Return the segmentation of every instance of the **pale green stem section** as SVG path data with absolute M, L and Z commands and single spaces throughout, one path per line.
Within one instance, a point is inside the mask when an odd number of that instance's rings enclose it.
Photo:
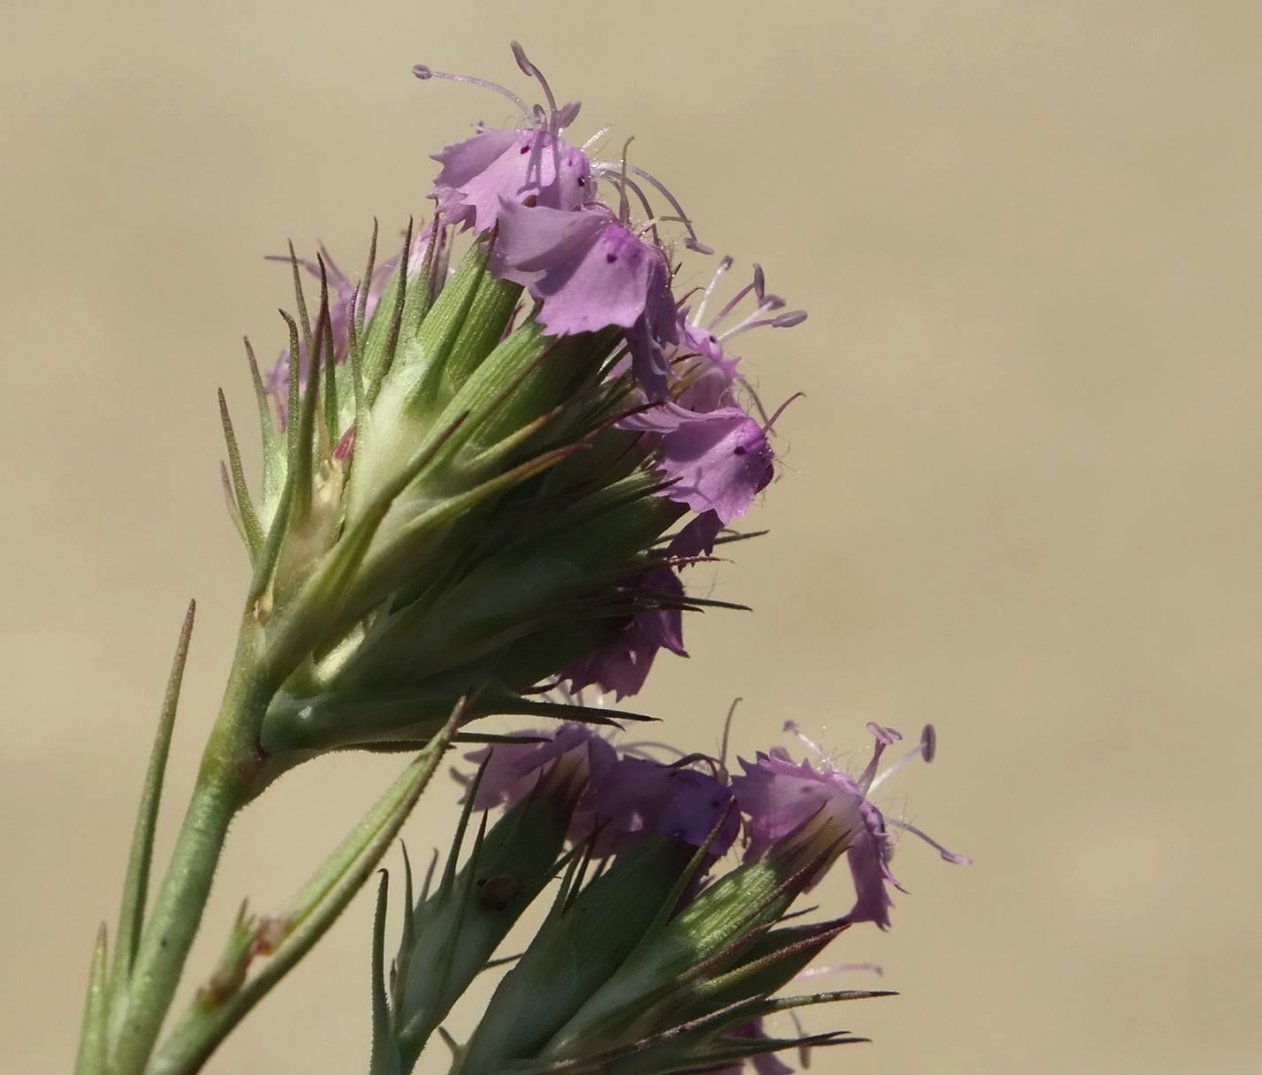
M 260 972 L 228 997 L 215 1001 L 196 999 L 154 1057 L 149 1070 L 152 1075 L 193 1075 L 238 1022 L 286 975 L 332 925 L 360 889 L 398 833 L 439 764 L 466 709 L 461 702 L 444 727 L 397 780 L 295 898 L 290 910 L 277 921 L 283 922 L 287 932 L 272 954 L 263 958 Z
M 250 798 L 252 783 L 263 760 L 256 747 L 258 727 L 270 692 L 256 666 L 252 625 L 245 623 L 221 711 L 204 752 L 198 777 L 165 878 L 139 943 L 131 979 L 118 995 L 111 1028 L 110 1075 L 139 1075 L 144 1070 L 169 1007 L 204 910 L 230 822 L 239 808 Z

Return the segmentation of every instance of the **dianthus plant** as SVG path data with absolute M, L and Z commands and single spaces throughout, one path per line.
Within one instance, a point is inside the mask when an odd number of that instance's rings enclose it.
M 782 1034 L 788 1009 L 874 994 L 863 990 L 781 995 L 833 938 L 860 922 L 889 926 L 891 826 L 872 801 L 881 757 L 901 736 L 875 724 L 872 763 L 852 776 L 823 756 L 797 762 L 779 745 L 730 773 L 724 759 L 640 746 L 626 725 L 643 717 L 602 704 L 637 693 L 661 649 L 684 657 L 682 614 L 721 603 L 688 589 L 689 572 L 726 543 L 776 471 L 769 415 L 748 384 L 733 342 L 750 329 L 790 327 L 805 318 L 767 290 L 758 265 L 741 287 L 726 286 L 732 258 L 697 273 L 697 261 L 713 255 L 668 187 L 595 135 L 581 146 L 567 136 L 580 106 L 559 101 L 517 44 L 515 61 L 544 100 L 532 106 L 500 85 L 417 66 L 417 78 L 472 83 L 508 98 L 520 118 L 507 128 L 484 127 L 438 153 L 431 210 L 381 256 L 375 230 L 362 276 L 346 276 L 324 249 L 310 262 L 289 251 L 295 294 L 281 359 L 262 371 L 247 344 L 262 432 L 262 475 L 249 482 L 224 398 L 226 500 L 251 564 L 232 669 L 171 859 L 149 899 L 153 834 L 193 612 L 185 620 L 142 795 L 116 931 L 95 946 L 77 1066 L 80 1075 L 185 1075 L 200 1069 L 225 1037 L 316 943 L 371 874 L 450 748 L 465 742 L 464 813 L 440 870 L 437 856 L 419 889 L 406 866 L 400 939 L 386 967 L 387 882 L 382 878 L 365 1006 L 372 1018 L 371 1075 L 411 1072 L 430 1039 L 447 1042 L 453 1074 L 623 1072 L 789 1071 L 775 1052 L 858 1040 L 843 1032 Z M 347 749 L 411 754 L 410 763 L 282 910 L 241 914 L 185 1011 L 170 1013 L 232 817 L 294 765 Z M 495 966 L 503 977 L 463 1042 L 443 1025 L 476 976 Z M 791 908 L 843 858 L 850 868 L 852 899 L 825 888 L 821 922 Z M 525 908 L 538 900 L 542 923 L 515 957 L 500 950 Z M 934 755 L 929 728 L 902 761 Z M 498 718 L 534 717 L 532 732 L 510 732 Z

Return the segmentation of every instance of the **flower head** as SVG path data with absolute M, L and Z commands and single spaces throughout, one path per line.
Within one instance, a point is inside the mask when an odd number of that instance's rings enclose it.
M 880 775 L 878 765 L 885 750 L 903 737 L 896 730 L 871 723 L 867 726 L 874 738 L 873 756 L 859 777 L 853 777 L 825 762 L 818 770 L 807 760 L 796 764 L 782 747 L 758 755 L 753 763 L 741 759 L 745 772 L 732 780 L 742 811 L 746 814 L 747 858 L 763 857 L 777 847 L 816 848 L 830 862 L 829 850 L 846 854 L 856 890 L 856 901 L 846 918 L 853 923 L 873 921 L 884 930 L 890 926 L 888 885 L 901 888 L 888 867 L 892 852 L 886 817 L 868 798 L 870 792 L 904 764 L 919 757 L 929 762 L 935 754 L 936 738 L 932 726 L 926 725 L 919 744 Z M 892 822 L 930 842 L 948 862 L 967 864 L 969 859 L 953 854 L 909 824 Z M 813 886 L 822 876 L 822 871 L 808 882 Z
M 397 260 L 371 267 L 355 284 L 325 254 L 319 264 L 298 263 L 328 283 L 311 326 L 307 300 L 299 293 L 287 360 L 263 388 L 265 474 L 257 508 L 243 482 L 229 473 L 234 511 L 258 570 L 256 612 L 273 654 L 281 687 L 269 704 L 260 741 L 272 753 L 425 742 L 461 698 L 469 698 L 467 717 L 537 711 L 530 700 L 548 683 L 600 689 L 624 697 L 641 689 L 659 650 L 685 656 L 681 614 L 693 607 L 679 577 L 686 566 L 713 549 L 721 529 L 745 514 L 774 473 L 770 426 L 728 349 L 732 336 L 756 325 L 789 323 L 760 274 L 714 317 L 706 309 L 730 259 L 691 309 L 673 292 L 677 250 L 705 251 L 680 203 L 660 181 L 625 158 L 607 162 L 564 140 L 579 105 L 563 103 L 517 46 L 518 67 L 537 82 L 546 103 L 530 107 L 508 89 L 419 67 L 420 78 L 479 83 L 514 102 L 520 121 L 502 130 L 485 127 L 440 152 L 435 217 L 405 244 Z M 743 321 L 732 311 L 752 292 L 757 306 Z M 453 243 L 465 247 L 448 273 Z

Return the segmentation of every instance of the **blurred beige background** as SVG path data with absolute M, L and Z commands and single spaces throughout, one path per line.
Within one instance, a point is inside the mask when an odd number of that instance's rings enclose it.
M 1254 1072 L 1262 1059 L 1258 849 L 1262 607 L 1262 264 L 1261 5 L 1251 3 L 861 0 L 779 4 L 401 3 L 0 4 L 0 322 L 4 332 L 3 675 L 0 1070 L 69 1071 L 90 944 L 98 918 L 112 918 L 138 781 L 184 600 L 202 601 L 167 801 L 167 842 L 219 695 L 243 582 L 243 557 L 221 507 L 214 388 L 224 385 L 243 424 L 250 407 L 240 334 L 271 356 L 283 342 L 275 306 L 288 301 L 285 271 L 260 258 L 319 237 L 356 266 L 374 213 L 389 230 L 423 205 L 435 150 L 504 110 L 478 90 L 413 81 L 414 61 L 520 84 L 506 42 L 520 36 L 562 95 L 585 100 L 579 133 L 612 123 L 614 143 L 634 132 L 638 160 L 668 180 L 716 247 L 767 266 L 771 286 L 812 311 L 801 329 L 748 338 L 747 359 L 767 400 L 805 391 L 782 422 L 784 469 L 753 520 L 774 530 L 718 574 L 719 594 L 755 605 L 754 615 L 713 613 L 690 624 L 691 661 L 664 659 L 645 699 L 684 747 L 713 750 L 730 698 L 743 695 L 736 745 L 747 752 L 771 742 L 791 716 L 835 748 L 866 748 L 864 721 L 940 728 L 940 763 L 903 774 L 885 804 L 978 861 L 963 871 L 905 840 L 894 931 L 847 937 L 840 958 L 879 961 L 902 996 L 832 1013 L 876 1043 L 818 1056 L 812 1070 L 869 1073 Z M 398 762 L 339 758 L 291 776 L 238 824 L 194 968 L 204 972 L 240 897 L 278 905 Z M 361 900 L 324 946 L 210 1065 L 217 1072 L 362 1072 L 366 1055 L 368 900 Z M 408 826 L 414 848 L 443 840 L 453 794 L 440 788 Z

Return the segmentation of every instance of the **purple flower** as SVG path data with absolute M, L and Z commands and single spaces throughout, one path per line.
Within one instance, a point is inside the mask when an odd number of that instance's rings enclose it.
M 636 378 L 652 399 L 664 397 L 671 372 L 666 348 L 679 340 L 675 304 L 670 288 L 670 268 L 662 251 L 641 238 L 607 208 L 593 203 L 578 211 L 526 206 L 502 201 L 499 218 L 500 228 L 490 260 L 492 274 L 522 284 L 542 306 L 536 318 L 549 335 L 562 336 L 614 327 L 624 328 Z
M 603 691 L 615 693 L 618 699 L 637 693 L 642 687 L 658 650 L 665 648 L 681 656 L 687 656 L 682 637 L 682 615 L 677 603 L 684 599 L 684 590 L 677 576 L 670 569 L 658 568 L 645 573 L 632 584 L 633 588 L 667 602 L 666 607 L 655 607 L 633 614 L 615 636 L 594 652 L 562 673 L 572 692 L 596 685 Z
M 756 494 L 769 483 L 773 475 L 773 454 L 763 427 L 737 406 L 727 406 L 699 414 L 675 403 L 665 403 L 620 421 L 620 427 L 661 433 L 659 468 L 671 483 L 663 494 L 701 514 L 712 511 L 722 526 L 747 512 Z
M 424 64 L 413 67 L 413 73 L 421 80 L 439 79 L 474 84 L 497 93 L 514 104 L 520 113 L 521 127 L 509 130 L 491 129 L 480 125 L 473 137 L 446 147 L 433 158 L 443 165 L 431 194 L 450 223 L 470 225 L 479 235 L 491 229 L 500 217 L 502 201 L 567 211 L 582 207 L 594 198 L 593 168 L 585 152 L 566 143 L 559 135 L 580 113 L 578 101 L 559 105 L 549 83 L 516 41 L 511 48 L 521 71 L 538 82 L 548 105 L 528 107 L 523 99 L 509 89 L 481 78 L 435 71 Z
M 723 825 L 710 848 L 711 862 L 726 853 L 739 833 L 739 813 L 732 808 L 732 790 L 719 778 L 686 766 L 687 759 L 670 765 L 639 755 L 621 754 L 598 732 L 585 725 L 570 722 L 549 731 L 521 733 L 536 741 L 500 744 L 470 753 L 466 760 L 485 765 L 472 807 L 485 811 L 498 806 L 511 807 L 528 796 L 555 765 L 564 764 L 573 771 L 573 777 L 584 789 L 571 818 L 567 836 L 573 844 L 595 839 L 594 850 L 599 858 L 624 851 L 652 833 L 669 836 L 699 848 L 722 820 Z
M 701 847 L 721 821 L 722 826 L 707 854 L 711 863 L 726 853 L 739 833 L 739 814 L 731 808 L 732 790 L 716 777 L 678 764 L 666 764 L 647 758 L 623 755 L 611 769 L 592 781 L 575 817 L 587 831 L 573 834 L 578 840 L 594 834 L 596 854 L 601 857 L 626 850 L 648 834 L 671 836 L 695 847 Z
M 723 523 L 714 511 L 708 511 L 692 519 L 679 531 L 673 537 L 668 547 L 668 554 L 672 557 L 685 561 L 702 556 L 708 556 L 712 553 L 718 537 L 723 528 Z
M 806 318 L 800 311 L 769 317 L 764 315 L 784 307 L 784 299 L 767 293 L 761 268 L 755 265 L 754 278 L 715 316 L 706 322 L 706 308 L 720 280 L 731 267 L 732 258 L 724 258 L 691 317 L 686 309 L 678 317 L 679 345 L 668 362 L 676 382 L 670 400 L 622 419 L 618 426 L 656 436 L 659 469 L 668 482 L 660 495 L 685 504 L 699 514 L 674 537 L 669 550 L 672 555 L 685 558 L 711 554 L 719 531 L 746 511 L 774 474 L 774 456 L 767 435 L 779 412 L 760 424 L 737 397 L 752 394 L 738 369 L 738 359 L 725 353 L 725 342 L 740 333 L 759 326 L 786 327 Z M 753 313 L 726 330 L 721 327 L 744 297 L 752 292 L 758 300 Z
M 649 310 L 656 330 L 663 314 L 673 327 L 676 309 L 669 288 L 670 269 L 662 252 L 636 235 L 606 207 L 594 204 L 576 212 L 539 206 L 531 209 L 505 200 L 500 207 L 501 228 L 492 257 L 492 269 L 499 275 L 527 286 L 533 296 L 544 304 L 538 320 L 552 336 L 594 331 L 611 325 L 630 329 Z
M 936 742 L 932 727 L 927 725 L 919 744 L 883 773 L 876 773 L 883 751 L 903 737 L 895 730 L 869 723 L 875 742 L 873 757 L 856 779 L 825 762 L 818 771 L 807 760 L 796 764 L 781 747 L 758 755 L 754 763 L 741 760 L 746 774 L 733 777 L 733 786 L 743 813 L 747 815 L 748 858 L 760 857 L 778 846 L 817 848 L 823 854 L 844 849 L 855 885 L 856 902 L 847 916 L 852 922 L 874 921 L 882 930 L 890 926 L 888 885 L 901 888 L 888 867 L 892 850 L 885 816 L 869 801 L 868 793 L 904 764 L 916 758 L 932 759 Z M 965 865 L 970 860 L 953 854 L 910 825 L 892 823 L 930 842 L 947 861 Z
M 560 725 L 554 731 L 522 734 L 539 736 L 539 741 L 494 745 L 467 755 L 467 760 L 478 763 L 487 762 L 473 803 L 474 809 L 487 810 L 499 805 L 510 807 L 525 798 L 538 785 L 543 774 L 562 759 L 580 771 L 576 778 L 585 782 L 601 779 L 616 763 L 616 752 L 610 743 L 586 725 L 571 722 Z
M 575 210 L 592 200 L 594 192 L 590 163 L 585 153 L 548 130 L 502 130 L 482 128 L 472 138 L 448 146 L 433 158 L 443 164 L 431 195 L 450 223 L 470 225 L 476 234 L 490 230 L 501 219 L 501 203 L 542 207 L 561 212 Z

